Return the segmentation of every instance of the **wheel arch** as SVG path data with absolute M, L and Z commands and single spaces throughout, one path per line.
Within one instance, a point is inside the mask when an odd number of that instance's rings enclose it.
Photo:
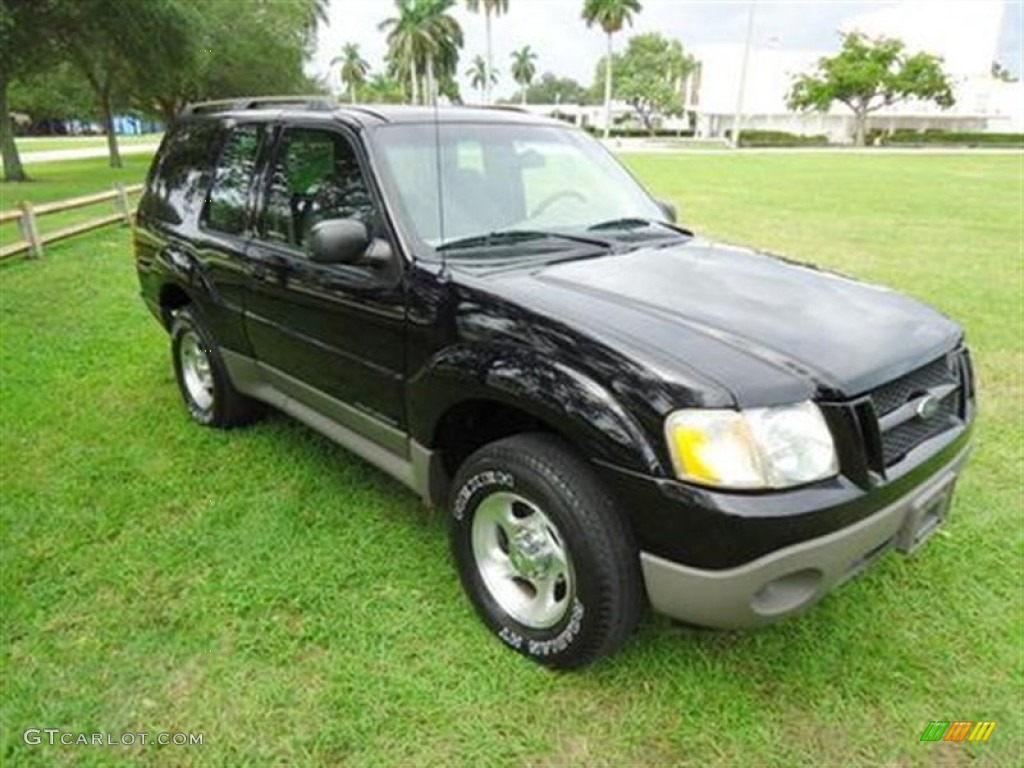
M 576 449 L 585 459 L 596 459 L 641 472 L 660 473 L 659 458 L 637 422 L 629 415 L 609 390 L 589 376 L 566 365 L 521 348 L 483 349 L 462 346 L 442 352 L 410 382 L 410 424 L 413 439 L 436 454 L 438 467 L 450 481 L 461 462 L 476 449 L 489 442 L 523 432 L 538 431 L 557 435 Z
M 158 298 L 162 322 L 165 329 L 169 330 L 173 319 L 173 313 L 177 310 L 194 303 L 193 298 L 189 292 L 178 283 L 173 281 L 167 281 L 160 287 Z

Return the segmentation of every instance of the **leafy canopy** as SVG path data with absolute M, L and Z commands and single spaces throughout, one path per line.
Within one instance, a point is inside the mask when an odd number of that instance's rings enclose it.
M 651 128 L 651 119 L 655 113 L 668 114 L 679 114 L 683 110 L 682 87 L 685 78 L 694 66 L 692 58 L 686 55 L 679 40 L 670 40 L 657 33 L 647 33 L 630 38 L 625 51 L 612 57 L 614 86 L 617 97 L 627 102 L 635 109 L 640 120 L 647 128 Z M 599 91 L 604 80 L 608 57 L 603 57 L 596 66 L 594 93 Z
M 567 104 L 585 104 L 596 103 L 587 88 L 575 80 L 569 77 L 560 77 L 550 72 L 544 72 L 539 79 L 527 88 L 526 97 L 531 103 L 546 104 L 562 103 Z
M 588 26 L 599 25 L 607 35 L 611 35 L 620 31 L 626 23 L 632 24 L 633 15 L 641 12 L 642 6 L 639 0 L 585 0 L 582 15 Z
M 463 30 L 450 11 L 456 0 L 395 0 L 397 15 L 384 20 L 377 28 L 385 32 L 388 48 L 386 56 L 390 75 L 411 85 L 413 100 L 417 100 L 420 79 L 431 69 L 443 95 L 458 97 L 455 79 L 460 50 L 463 44 Z
M 902 40 L 885 37 L 870 39 L 861 33 L 853 32 L 843 35 L 841 50 L 836 56 L 820 58 L 815 72 L 798 76 L 789 94 L 788 102 L 791 109 L 827 111 L 835 100 L 843 103 L 860 116 L 897 102 L 912 98 L 933 101 L 945 109 L 953 105 L 954 99 L 949 81 L 942 69 L 942 58 L 926 53 L 907 54 Z
M 487 82 L 487 63 L 485 59 L 482 55 L 476 55 L 473 60 L 471 66 L 465 73 L 470 79 L 472 87 L 483 90 Z M 496 83 L 498 78 L 498 73 L 493 70 L 490 73 L 490 79 L 492 85 Z
M 511 74 L 516 83 L 522 85 L 529 85 L 532 81 L 536 73 L 536 65 L 537 55 L 528 44 L 520 49 L 512 52 L 511 57 L 512 61 Z
M 466 0 L 467 9 L 472 13 L 477 13 L 482 9 L 487 16 L 493 15 L 497 16 L 508 12 L 509 4 L 509 0 Z

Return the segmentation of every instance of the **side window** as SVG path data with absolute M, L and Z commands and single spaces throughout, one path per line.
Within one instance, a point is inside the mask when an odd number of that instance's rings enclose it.
M 209 185 L 213 154 L 216 148 L 219 125 L 215 122 L 209 121 L 183 122 L 174 129 L 165 141 L 158 164 L 154 168 L 139 206 L 145 216 L 174 225 L 182 224 L 186 220 L 193 220 L 203 208 L 204 195 Z
M 359 167 L 353 148 L 344 137 L 335 133 L 312 129 L 290 129 L 285 132 L 280 143 L 270 181 L 262 229 L 262 239 L 300 249 L 306 244 L 310 230 L 317 222 L 339 218 L 356 218 L 372 229 L 374 218 L 374 207 L 366 181 Z
M 216 167 L 203 218 L 204 225 L 210 229 L 229 234 L 242 234 L 245 230 L 248 193 L 256 165 L 257 156 L 264 125 L 244 125 L 235 128 L 227 139 Z

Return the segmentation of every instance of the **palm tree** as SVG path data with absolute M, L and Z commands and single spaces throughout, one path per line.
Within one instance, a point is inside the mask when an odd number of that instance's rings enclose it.
M 486 50 L 485 103 L 489 104 L 491 100 L 491 85 L 496 82 L 493 69 L 492 26 L 491 21 L 493 16 L 497 16 L 508 12 L 509 0 L 466 0 L 468 10 L 473 13 L 477 13 L 482 9 L 485 15 L 486 33 Z
M 538 55 L 527 45 L 511 54 L 512 61 L 511 74 L 514 80 L 521 88 L 521 103 L 525 106 L 527 99 L 527 89 L 531 83 L 536 73 L 535 61 Z
M 436 75 L 451 76 L 457 68 L 458 52 L 463 43 L 462 28 L 449 12 L 456 0 L 394 0 L 399 14 L 380 23 L 379 29 L 387 32 L 388 51 L 387 56 L 392 74 L 410 83 L 412 102 L 418 104 L 422 92 L 424 103 L 436 97 Z
M 365 84 L 370 66 L 361 56 L 359 45 L 354 43 L 348 43 L 343 46 L 341 55 L 331 60 L 331 65 L 340 65 L 340 79 L 347 89 L 351 103 L 355 103 L 357 96 L 357 88 Z
M 582 16 L 588 27 L 599 24 L 607 36 L 607 48 L 605 72 L 605 117 L 604 138 L 610 135 L 611 118 L 612 79 L 613 57 L 613 35 L 627 23 L 632 24 L 632 16 L 641 12 L 642 8 L 640 0 L 584 0 L 584 4 Z
M 496 82 L 498 74 L 495 70 L 489 70 L 485 57 L 478 54 L 473 60 L 471 67 L 466 71 L 466 75 L 470 78 L 471 86 L 481 92 L 481 100 L 486 100 L 488 78 L 492 83 Z

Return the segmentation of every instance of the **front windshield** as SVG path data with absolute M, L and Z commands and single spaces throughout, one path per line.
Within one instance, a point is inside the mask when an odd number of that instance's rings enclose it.
M 509 231 L 579 232 L 602 222 L 621 219 L 665 220 L 665 214 L 640 185 L 599 144 L 581 131 L 549 125 L 452 123 L 422 124 L 389 125 L 376 130 L 375 140 L 402 207 L 420 239 L 434 247 L 477 236 Z

